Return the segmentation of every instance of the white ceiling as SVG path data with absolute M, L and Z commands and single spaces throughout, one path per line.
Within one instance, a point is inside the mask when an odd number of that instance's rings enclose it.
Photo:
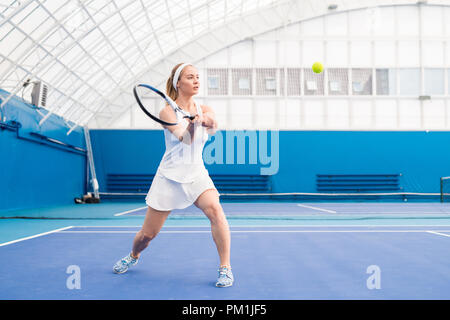
M 195 62 L 244 39 L 296 22 L 330 13 L 329 4 L 337 4 L 337 9 L 331 12 L 386 5 L 415 4 L 417 0 L 282 0 L 278 1 L 270 0 L 122 0 L 0 0 L 0 88 L 17 95 L 22 91 L 22 85 L 27 79 L 43 81 L 50 87 L 47 109 L 79 125 L 94 123 L 96 127 L 109 127 L 130 105 L 131 87 L 135 82 L 144 80 L 155 85 L 162 84 L 175 64 L 185 61 Z M 430 4 L 449 4 L 449 0 L 426 1 Z M 8 102 L 8 97 L 3 97 L 3 105 Z

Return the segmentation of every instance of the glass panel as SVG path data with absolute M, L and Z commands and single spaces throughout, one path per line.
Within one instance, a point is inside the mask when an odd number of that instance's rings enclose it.
M 327 105 L 327 126 L 330 128 L 343 128 L 349 126 L 349 105 L 347 99 L 341 99 L 337 100 L 329 99 Z
M 409 99 L 405 100 L 401 99 L 403 100 L 399 100 L 399 127 L 404 128 L 421 128 L 421 106 L 420 102 L 416 99 Z
M 447 95 L 449 95 L 450 93 L 450 69 L 447 69 Z
M 380 14 L 375 14 L 375 22 L 373 31 L 375 36 L 392 36 L 394 32 L 395 28 L 396 21 L 395 14 L 395 7 L 391 6 L 392 7 L 387 7 L 379 8 Z
M 7 56 L 10 60 L 16 61 L 25 54 L 26 55 L 36 50 L 36 46 L 35 45 L 31 40 L 20 35 L 21 39 L 22 39 L 18 44 L 17 46 L 12 46 L 11 49 L 13 49 Z M 14 40 L 18 40 L 20 39 L 16 39 Z
M 254 61 L 255 65 L 260 66 L 272 66 L 277 64 L 277 52 L 278 48 L 277 46 L 277 42 L 273 41 L 256 41 L 254 44 L 255 47 L 254 52 Z
M 443 7 L 439 6 L 421 6 L 422 20 L 422 34 L 425 36 L 442 36 L 443 26 L 443 20 L 442 22 L 443 14 Z
M 374 55 L 375 65 L 384 67 L 389 66 L 395 66 L 396 62 L 396 49 L 395 42 L 393 41 L 375 41 L 375 50 Z
M 410 68 L 408 69 L 399 69 L 399 74 L 400 90 L 399 95 L 420 95 L 420 68 Z
M 358 101 L 352 104 L 351 111 L 351 125 L 353 128 L 366 129 L 371 128 L 373 124 L 372 123 L 373 118 L 372 111 L 372 100 L 362 100 L 358 99 Z
M 207 70 L 208 78 L 208 94 L 211 95 L 227 95 L 228 93 L 228 70 L 226 69 L 209 69 Z
M 423 101 L 423 120 L 425 128 L 445 128 L 445 101 L 440 99 L 434 99 L 432 100 Z
M 223 99 L 219 100 L 212 100 L 208 99 L 208 103 L 214 110 L 218 124 L 220 128 L 226 128 L 227 124 L 228 117 L 227 116 L 227 108 L 228 101 L 227 101 Z
M 3 40 L 14 28 L 12 25 L 8 24 L 2 24 L 4 25 L 0 26 L 0 44 Z
M 321 41 L 303 41 L 302 56 L 302 65 L 305 67 L 311 67 L 315 61 L 323 61 L 324 55 L 323 42 Z
M 219 77 L 217 76 L 208 76 L 208 89 L 218 89 L 219 87 Z
M 323 127 L 324 125 L 325 114 L 324 113 L 324 104 L 323 100 L 304 100 L 303 107 L 304 122 L 305 127 L 310 128 L 314 128 Z
M 345 14 L 337 14 L 333 15 L 325 16 L 326 22 L 326 34 L 329 35 L 347 35 L 347 15 Z
M 388 129 L 386 128 L 393 129 L 398 126 L 397 121 L 397 105 L 396 100 L 386 100 L 375 100 L 375 127 L 382 129 Z
M 348 13 L 350 22 L 350 34 L 357 36 L 370 36 L 371 32 L 372 24 L 376 22 L 375 19 L 376 10 L 361 10 L 351 11 Z
M 445 34 L 448 35 L 450 35 L 450 7 L 444 7 L 443 9 L 445 14 L 444 21 Z
M 425 94 L 428 95 L 443 95 L 444 93 L 444 69 L 424 69 L 425 83 Z
M 426 66 L 443 66 L 444 62 L 444 56 L 443 45 L 442 41 L 424 41 L 422 46 L 423 50 L 423 64 Z
M 252 80 L 252 69 L 232 69 L 232 81 L 233 85 L 232 90 L 233 95 L 251 95 L 252 93 L 252 86 L 251 88 Z
M 341 68 L 337 69 L 336 69 L 330 68 L 332 69 L 327 69 L 328 75 L 329 84 L 328 85 L 328 94 L 331 95 L 348 95 L 348 69 Z
M 255 113 L 255 118 L 256 122 L 255 124 L 258 129 L 270 128 L 276 126 L 277 112 L 278 112 L 277 105 L 277 101 L 274 99 L 265 99 L 261 100 L 255 100 L 255 109 L 259 111 Z
M 301 32 L 303 35 L 312 36 L 320 36 L 324 34 L 323 25 L 323 18 L 316 18 L 318 19 L 313 19 L 302 22 L 301 27 Z
M 348 63 L 348 46 L 346 41 L 329 41 L 326 46 L 327 50 L 327 62 L 326 62 L 329 67 L 334 66 L 338 66 L 336 67 L 347 65 Z
M 298 99 L 286 99 L 285 101 L 281 102 L 280 111 L 280 117 L 283 124 L 285 128 L 294 128 L 298 129 L 301 123 L 300 122 L 300 103 Z
M 355 95 L 371 95 L 372 93 L 372 69 L 352 69 L 352 94 Z
M 419 45 L 418 41 L 399 41 L 399 55 L 398 60 L 399 66 L 409 67 L 414 66 L 416 66 L 420 64 L 419 53 Z
M 308 68 L 304 70 L 304 91 L 305 95 L 323 95 L 324 93 L 324 72 L 317 74 L 312 71 L 312 69 Z
M 377 95 L 396 95 L 396 70 L 394 69 L 376 69 L 376 91 Z
M 279 51 L 279 57 L 280 65 L 292 66 L 301 64 L 300 63 L 300 46 L 299 42 L 295 41 L 285 41 L 281 43 L 280 42 Z
M 39 8 L 39 4 L 33 1 L 26 6 L 25 6 L 14 15 L 11 19 L 11 21 L 15 24 L 19 26 L 24 22 L 22 21 L 30 21 L 27 24 L 28 29 L 25 31 L 32 31 L 39 24 L 39 20 L 37 20 L 31 21 L 34 19 L 30 19 L 37 11 L 41 10 L 43 10 Z M 20 1 L 14 8 L 15 9 L 23 5 Z
M 242 66 L 249 65 L 253 63 L 252 58 L 252 43 L 249 41 L 244 41 L 234 45 L 230 48 L 230 63 L 235 66 Z M 226 50 L 222 50 L 225 51 L 226 53 Z
M 354 66 L 367 66 L 372 64 L 372 47 L 370 42 L 366 41 L 353 41 L 351 44 L 351 65 Z
M 254 117 L 252 105 L 252 100 L 237 99 L 232 101 L 234 102 L 229 104 L 230 110 L 231 123 L 230 123 L 233 128 L 245 129 L 249 129 L 253 127 L 253 121 Z
M 10 55 L 13 51 L 16 55 L 22 53 L 22 51 L 18 52 L 14 50 L 16 47 L 21 45 L 22 43 L 26 38 L 26 36 L 22 33 L 14 29 L 1 41 L 0 42 L 0 52 L 6 56 L 10 59 L 13 59 Z
M 244 78 L 239 78 L 238 83 L 239 89 L 244 90 L 250 89 L 250 79 L 246 77 Z
M 277 91 L 276 90 L 277 86 L 276 79 L 276 69 L 256 69 L 256 94 L 259 95 L 276 95 Z
M 401 6 L 395 7 L 397 15 L 397 20 L 398 32 L 400 36 L 419 36 L 419 17 L 418 6 Z

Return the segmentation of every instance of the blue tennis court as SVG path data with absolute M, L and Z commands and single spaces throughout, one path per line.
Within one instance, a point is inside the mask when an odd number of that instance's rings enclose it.
M 448 252 L 450 237 L 450 206 L 443 204 L 395 204 L 283 203 L 223 203 L 231 228 L 233 271 L 236 279 L 234 287 L 221 290 L 214 286 L 218 260 L 208 221 L 197 209 L 189 208 L 172 213 L 160 233 L 151 243 L 136 266 L 123 275 L 114 274 L 111 267 L 117 258 L 129 251 L 131 243 L 142 222 L 144 210 L 139 207 L 119 212 L 112 211 L 110 218 L 91 219 L 84 217 L 65 221 L 58 218 L 40 223 L 53 223 L 53 230 L 50 224 L 47 231 L 35 234 L 31 231 L 39 225 L 26 225 L 38 221 L 18 219 L 0 221 L 0 226 L 7 221 L 29 231 L 29 236 L 1 242 L 0 255 L 8 258 L 9 263 L 0 265 L 1 299 L 37 299 L 204 300 L 305 300 L 324 299 L 329 300 L 364 299 L 450 299 L 450 259 Z
M 412 300 L 410 311 L 419 300 L 450 301 L 450 0 L 382 0 L 339 1 L 319 0 L 76 0 L 0 0 L 0 300 L 14 305 L 23 300 L 38 302 L 64 300 L 72 311 L 80 301 L 114 301 L 117 309 L 137 310 L 136 304 L 123 309 L 119 301 L 142 301 L 142 311 L 167 309 L 166 318 L 213 317 L 211 313 L 194 313 L 210 309 L 191 309 L 191 305 L 233 307 L 227 318 L 255 318 L 242 305 L 259 306 L 273 302 L 282 308 L 257 314 L 282 319 L 278 311 L 299 302 L 371 301 L 362 316 L 372 313 L 382 301 Z M 334 316 L 353 312 L 314 305 L 313 316 L 330 309 Z M 296 318 L 310 314 L 300 307 L 295 307 Z

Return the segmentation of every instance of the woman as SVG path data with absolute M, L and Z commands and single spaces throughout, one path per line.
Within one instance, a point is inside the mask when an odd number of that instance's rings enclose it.
M 204 145 L 208 138 L 208 132 L 212 134 L 217 130 L 217 122 L 213 111 L 209 106 L 198 105 L 192 97 L 199 92 L 199 75 L 193 64 L 185 63 L 174 67 L 166 85 L 167 94 L 176 102 L 178 106 L 196 117 L 192 120 L 184 119 L 174 126 L 164 126 L 164 131 L 166 150 L 146 198 L 147 212 L 142 228 L 136 235 L 134 239 L 131 253 L 116 263 L 112 269 L 117 273 L 125 273 L 130 266 L 136 265 L 141 253 L 157 235 L 162 227 L 167 217 L 173 209 L 182 209 L 194 204 L 204 212 L 211 222 L 212 237 L 216 245 L 220 260 L 219 275 L 215 286 L 222 287 L 232 286 L 234 280 L 230 263 L 230 235 L 228 223 L 219 200 L 219 194 L 212 181 L 203 163 L 202 154 Z M 168 105 L 161 110 L 160 117 L 165 120 L 170 121 L 175 115 Z

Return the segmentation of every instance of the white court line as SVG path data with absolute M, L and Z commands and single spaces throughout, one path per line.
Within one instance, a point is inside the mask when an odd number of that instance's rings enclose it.
M 435 214 L 450 215 L 450 212 L 443 212 L 439 211 L 431 212 L 424 211 L 418 212 L 411 211 L 395 212 L 383 211 L 381 210 L 376 212 L 370 212 L 348 211 L 342 211 L 338 214 L 341 216 L 350 215 L 389 215 L 393 214 L 416 215 Z M 231 213 L 226 214 L 227 218 L 239 217 L 241 218 L 249 216 L 252 217 L 261 217 L 261 220 L 268 216 L 281 218 L 288 217 L 302 217 L 304 213 L 295 215 L 280 215 L 276 214 L 266 215 L 259 215 L 252 212 L 240 212 L 240 215 L 229 214 Z M 205 218 L 207 217 L 199 214 L 178 214 L 174 213 L 168 216 L 170 217 L 192 217 Z M 297 206 L 308 208 L 315 210 L 319 210 L 330 213 L 336 214 L 337 211 L 311 207 L 304 205 L 297 204 Z M 125 214 L 130 212 L 119 213 L 114 215 L 117 216 Z M 144 216 L 147 214 L 137 214 L 133 216 Z M 130 211 L 136 211 L 147 207 L 145 207 L 132 210 Z M 313 212 L 309 213 L 305 212 L 307 214 L 313 214 Z
M 432 231 L 426 231 L 429 233 L 443 236 L 448 237 L 450 237 L 450 235 L 441 233 L 440 232 Z M 449 232 L 447 231 L 446 231 L 444 232 Z
M 309 225 L 301 224 L 297 225 L 292 225 L 230 225 L 231 228 L 278 228 L 276 227 L 285 228 L 295 228 L 299 227 L 306 228 L 312 227 L 314 228 L 319 227 L 317 228 L 323 227 L 321 228 L 335 227 L 339 228 L 340 227 L 344 228 L 349 227 L 359 227 L 363 228 L 366 227 L 375 228 L 384 227 L 382 228 L 391 227 L 395 228 L 414 227 L 430 228 L 431 227 L 446 228 L 450 227 L 450 225 L 443 224 L 435 225 L 379 225 L 365 225 L 361 224 L 351 225 Z M 141 225 L 131 226 L 119 226 L 76 226 L 73 228 L 141 228 Z M 212 226 L 208 225 L 197 225 L 175 226 L 163 226 L 162 230 L 169 228 L 209 228 Z
M 230 233 L 421 233 L 430 232 L 432 231 L 420 230 L 240 230 L 242 231 L 231 230 Z M 70 233 L 106 233 L 104 234 L 113 233 L 130 233 L 135 234 L 135 231 L 64 231 L 59 234 Z M 160 233 L 178 233 L 182 234 L 195 233 L 209 233 L 212 231 L 202 231 L 198 230 L 194 231 L 160 231 Z M 443 232 L 450 232 L 450 230 L 443 230 Z
M 142 210 L 143 209 L 148 207 L 140 207 L 140 208 L 129 210 L 127 211 L 114 214 L 114 216 L 119 216 L 124 215 L 128 213 L 130 213 L 136 211 Z
M 35 238 L 53 233 L 57 233 L 57 232 L 73 228 L 73 226 L 69 226 L 67 227 L 61 228 L 38 234 L 31 236 L 18 239 L 0 244 L 0 247 L 26 240 Z
M 336 211 L 324 209 L 310 206 L 299 204 L 296 205 L 298 206 L 308 208 L 310 209 L 322 211 L 330 213 L 337 213 Z
M 413 211 L 393 212 L 386 211 L 380 210 L 380 211 L 375 212 L 371 212 L 351 211 L 342 211 L 338 214 L 343 215 L 354 215 L 373 214 L 379 214 L 377 215 L 384 214 L 445 214 L 449 216 L 450 212 L 444 212 L 438 211 L 434 212 L 422 211 L 416 211 L 418 212 Z M 326 209 L 321 209 L 324 210 Z M 333 212 L 336 213 L 338 212 Z

